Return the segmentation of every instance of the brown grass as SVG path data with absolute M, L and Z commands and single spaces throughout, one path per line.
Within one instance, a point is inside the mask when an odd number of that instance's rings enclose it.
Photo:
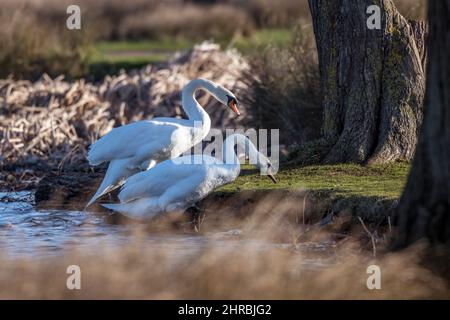
M 281 0 L 277 1 L 265 0 L 251 0 L 247 1 L 233 1 L 242 5 L 244 11 L 248 12 L 255 24 L 259 28 L 269 28 L 292 27 L 298 24 L 298 20 L 310 19 L 308 0 Z
M 53 77 L 62 73 L 72 77 L 78 77 L 85 74 L 87 70 L 90 51 L 89 51 L 91 40 L 86 32 L 69 32 L 65 27 L 65 20 L 61 20 L 61 27 L 55 33 L 55 26 L 45 21 L 41 21 L 39 16 L 29 5 L 23 4 L 17 7 L 10 5 L 8 0 L 0 12 L 0 41 L 2 45 L 0 49 L 0 79 L 13 74 L 17 78 L 37 78 L 44 72 L 49 72 Z
M 248 35 L 255 28 L 245 11 L 240 11 L 229 5 L 215 5 L 210 7 L 206 7 L 195 5 L 184 5 L 180 8 L 174 7 L 167 7 L 163 6 L 154 11 L 136 13 L 125 18 L 121 24 L 119 33 L 121 39 L 135 39 L 150 38 L 155 39 L 171 37 L 181 37 L 196 40 L 212 39 L 217 40 L 230 39 L 236 35 Z
M 290 144 L 295 143 L 300 143 L 317 138 L 320 134 L 321 121 L 322 115 L 320 81 L 316 47 L 311 24 L 297 27 L 292 44 L 286 48 L 268 48 L 262 53 L 257 55 L 251 59 L 251 71 L 247 76 L 247 80 L 252 91 L 251 95 L 246 95 L 256 126 L 263 128 L 283 128 L 282 142 Z
M 176 0 L 167 1 L 157 0 L 134 0 L 130 1 L 110 0 L 93 1 L 81 0 L 76 2 L 82 10 L 83 24 L 89 35 L 97 39 L 112 40 L 131 38 L 157 39 L 163 37 L 180 36 L 195 40 L 204 40 L 209 37 L 216 39 L 229 39 L 236 34 L 245 34 L 251 32 L 256 25 L 260 28 L 269 27 L 289 27 L 294 25 L 299 17 L 308 13 L 306 1 L 284 0 L 275 6 L 271 1 L 252 0 L 248 1 L 241 1 L 237 0 L 226 3 L 220 3 L 212 5 L 195 5 Z M 67 6 L 73 2 L 67 0 L 5 0 L 4 7 L 9 10 L 18 11 L 26 8 L 26 15 L 37 20 L 34 27 L 41 28 L 43 24 L 51 25 L 54 29 L 62 29 L 65 24 Z M 6 25 L 10 22 L 6 19 L 1 22 Z
M 113 0 L 102 0 L 98 1 L 80 0 L 76 2 L 82 10 L 84 24 L 92 34 L 103 39 L 110 39 L 125 38 L 129 36 L 148 38 L 157 38 L 163 36 L 179 35 L 188 37 L 192 37 L 196 40 L 203 36 L 211 36 L 228 39 L 236 33 L 243 33 L 248 32 L 255 28 L 288 28 L 296 26 L 299 20 L 310 19 L 308 0 L 281 0 L 277 1 L 265 0 L 237 0 L 218 2 L 213 5 L 196 5 L 177 0 L 133 0 L 129 1 Z M 27 7 L 27 14 L 39 19 L 38 28 L 40 23 L 51 24 L 55 27 L 64 23 L 67 16 L 65 10 L 72 2 L 68 0 L 6 0 L 2 3 L 6 9 Z M 395 2 L 399 9 L 407 18 L 416 19 L 425 19 L 425 0 L 416 1 L 412 0 L 396 0 Z

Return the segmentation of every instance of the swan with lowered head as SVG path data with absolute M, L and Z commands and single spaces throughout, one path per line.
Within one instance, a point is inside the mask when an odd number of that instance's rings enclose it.
M 252 142 L 242 134 L 232 134 L 225 140 L 223 148 L 223 161 L 207 155 L 190 155 L 164 161 L 156 165 L 153 169 L 133 175 L 127 180 L 119 194 L 120 204 L 101 204 L 107 208 L 119 212 L 131 218 L 142 220 L 151 218 L 160 214 L 176 211 L 183 211 L 205 197 L 217 188 L 233 181 L 237 178 L 240 172 L 240 163 L 234 149 L 236 143 L 249 151 L 250 158 L 256 159 L 256 166 L 274 182 L 276 182 L 269 159 L 258 151 Z
M 123 184 L 128 177 L 140 171 L 150 169 L 159 162 L 168 159 L 177 157 L 204 139 L 210 131 L 211 123 L 210 117 L 194 97 L 197 90 L 205 90 L 223 104 L 227 106 L 238 115 L 237 99 L 231 92 L 222 86 L 211 81 L 203 79 L 197 79 L 190 81 L 182 90 L 182 106 L 189 119 L 179 119 L 167 117 L 160 117 L 149 120 L 143 120 L 118 127 L 113 129 L 90 147 L 87 158 L 90 165 L 95 166 L 105 162 L 110 162 L 103 181 L 91 200 L 87 203 L 86 208 L 102 196 Z

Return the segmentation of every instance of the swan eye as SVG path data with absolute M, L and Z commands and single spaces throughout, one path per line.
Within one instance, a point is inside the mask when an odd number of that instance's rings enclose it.
M 237 105 L 237 101 L 236 98 L 233 97 L 229 95 L 226 95 L 228 101 L 227 102 L 228 105 L 234 104 Z
M 236 98 L 229 95 L 227 95 L 227 105 L 232 111 L 238 115 L 240 115 L 240 113 L 237 107 L 237 102 Z

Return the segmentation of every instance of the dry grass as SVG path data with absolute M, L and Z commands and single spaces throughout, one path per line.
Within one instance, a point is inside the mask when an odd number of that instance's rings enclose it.
M 382 299 L 450 298 L 450 292 L 444 279 L 436 275 L 423 265 L 426 249 L 422 244 L 403 252 L 387 253 L 385 247 L 390 230 L 384 235 L 370 225 L 365 224 L 370 236 L 360 224 L 353 225 L 353 231 L 343 235 L 342 228 L 348 224 L 348 218 L 343 211 L 331 223 L 324 225 L 316 222 L 313 211 L 321 211 L 308 202 L 303 206 L 297 197 L 284 193 L 273 193 L 249 201 L 248 196 L 242 195 L 226 200 L 205 204 L 206 216 L 197 220 L 199 233 L 194 232 L 188 215 L 174 214 L 163 216 L 145 224 L 128 221 L 126 244 L 113 248 L 110 243 L 99 240 L 93 246 L 71 249 L 70 244 L 62 255 L 35 259 L 25 257 L 13 258 L 3 253 L 0 268 L 0 298 L 89 299 L 102 299 L 106 298 L 123 299 L 135 298 L 142 299 Z M 81 267 L 81 291 L 71 291 L 66 288 L 66 267 L 75 264 Z M 381 266 L 381 290 L 368 290 L 366 286 L 368 266 L 374 264 Z M 206 241 L 190 247 L 164 237 L 169 234 L 171 238 L 175 235 L 201 237 Z M 147 246 L 146 237 L 157 235 L 161 245 Z M 377 257 L 372 254 L 372 241 L 375 241 Z M 116 227 L 114 232 L 120 232 Z
M 218 2 L 213 5 L 196 5 L 177 0 L 134 0 L 130 1 L 110 0 L 91 1 L 87 0 L 80 0 L 76 2 L 82 8 L 83 23 L 91 35 L 97 38 L 113 40 L 130 37 L 149 38 L 155 39 L 160 37 L 177 35 L 197 40 L 201 37 L 217 37 L 216 39 L 229 39 L 235 34 L 249 33 L 256 28 L 290 28 L 298 24 L 299 20 L 310 19 L 308 0 L 281 0 L 277 1 L 265 0 L 237 0 Z M 26 8 L 25 14 L 40 21 L 34 25 L 39 28 L 41 24 L 49 24 L 56 28 L 63 27 L 67 16 L 65 10 L 72 2 L 68 0 L 6 0 L 2 3 L 5 10 L 14 10 Z M 410 0 L 396 0 L 396 4 L 405 16 L 412 19 L 425 19 L 425 0 L 418 1 Z M 3 19 L 1 23 L 8 24 L 8 19 Z
M 180 37 L 195 40 L 213 39 L 218 40 L 230 39 L 234 36 L 239 35 L 248 35 L 255 28 L 245 11 L 239 11 L 229 5 L 217 5 L 209 7 L 205 7 L 196 5 L 185 5 L 179 8 L 175 7 L 161 7 L 154 11 L 142 12 L 126 17 L 123 21 L 120 28 L 119 35 L 120 39 L 158 39 L 170 37 Z M 177 10 L 177 14 L 173 13 Z
M 45 21 L 41 21 L 40 17 L 29 5 L 23 4 L 18 7 L 11 5 L 11 1 L 7 0 L 0 12 L 0 41 L 2 45 L 0 49 L 0 79 L 14 74 L 16 78 L 37 78 L 44 72 L 49 72 L 54 76 L 63 73 L 72 77 L 78 77 L 86 73 L 89 59 L 91 38 L 86 32 L 69 32 L 65 27 L 58 28 L 58 32 L 54 31 L 55 26 Z M 65 26 L 65 20 L 61 20 L 61 26 Z
M 269 27 L 289 27 L 295 24 L 297 19 L 308 14 L 307 1 L 284 0 L 275 6 L 271 1 L 260 0 L 242 1 L 238 0 L 210 5 L 196 5 L 177 0 L 164 1 L 160 0 L 134 0 L 130 1 L 110 0 L 93 1 L 81 0 L 76 2 L 82 10 L 83 22 L 89 33 L 97 38 L 112 40 L 134 37 L 156 39 L 161 37 L 176 36 L 181 36 L 196 40 L 212 37 L 216 39 L 229 39 L 235 34 L 244 34 L 252 31 L 254 27 L 262 28 Z M 4 7 L 13 10 L 27 8 L 26 14 L 38 19 L 37 28 L 41 23 L 52 24 L 54 28 L 64 27 L 67 6 L 73 2 L 67 0 L 5 0 Z
M 251 73 L 246 77 L 253 94 L 246 96 L 256 126 L 263 128 L 283 128 L 282 142 L 290 144 L 299 143 L 316 138 L 320 133 L 322 115 L 320 81 L 318 66 L 317 54 L 314 37 L 311 25 L 305 25 L 297 28 L 291 45 L 286 48 L 268 48 L 262 53 L 251 59 Z
M 234 4 L 241 5 L 243 10 L 247 12 L 258 28 L 268 28 L 293 27 L 298 24 L 299 19 L 300 20 L 310 19 L 308 0 L 280 0 L 276 1 L 266 0 L 251 0 L 247 1 L 237 0 L 233 0 Z

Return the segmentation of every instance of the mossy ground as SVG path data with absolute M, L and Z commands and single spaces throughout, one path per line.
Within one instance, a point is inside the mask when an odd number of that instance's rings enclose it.
M 396 163 L 383 165 L 369 165 L 365 166 L 354 164 L 322 165 L 317 165 L 301 167 L 280 168 L 276 176 L 279 183 L 274 184 L 271 180 L 264 176 L 259 175 L 257 171 L 249 166 L 243 166 L 241 174 L 237 180 L 217 190 L 219 192 L 224 192 L 231 193 L 248 190 L 304 189 L 312 191 L 323 191 L 334 194 L 341 197 L 373 197 L 385 199 L 395 199 L 399 197 L 406 181 L 410 166 L 407 162 L 397 162 Z

